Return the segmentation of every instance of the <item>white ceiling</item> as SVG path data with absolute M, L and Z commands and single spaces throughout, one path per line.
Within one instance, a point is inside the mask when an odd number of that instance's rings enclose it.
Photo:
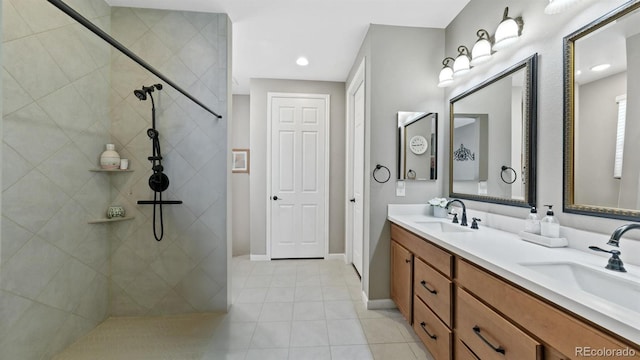
M 222 13 L 227 13 L 233 24 L 233 58 L 232 69 L 234 81 L 233 94 L 249 94 L 249 78 L 299 79 L 308 80 L 345 81 L 370 23 L 378 24 L 421 27 L 445 28 L 470 0 L 106 0 L 111 6 L 121 6 Z M 306 67 L 300 67 L 294 63 L 299 56 L 308 57 L 310 64 Z

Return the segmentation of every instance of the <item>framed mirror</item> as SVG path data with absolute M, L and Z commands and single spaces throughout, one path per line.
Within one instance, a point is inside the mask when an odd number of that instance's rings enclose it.
M 437 180 L 437 144 L 438 118 L 436 113 L 401 111 L 397 113 L 398 132 L 397 153 L 398 154 L 397 175 L 398 180 Z
M 537 101 L 537 53 L 450 100 L 450 150 L 449 197 L 460 198 L 509 205 L 527 207 L 536 204 L 536 183 Z
M 640 74 L 640 2 L 626 4 L 564 38 L 564 126 L 564 212 L 640 221 L 640 164 L 636 160 L 640 145 L 637 140 L 640 133 L 640 121 L 636 120 L 640 114 L 640 83 L 635 80 Z

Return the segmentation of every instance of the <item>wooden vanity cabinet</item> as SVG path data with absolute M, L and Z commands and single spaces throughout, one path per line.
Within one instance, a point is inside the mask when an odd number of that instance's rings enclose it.
M 392 223 L 391 230 L 391 297 L 400 311 L 410 323 L 418 336 L 429 350 L 436 360 L 451 360 L 453 335 L 452 328 L 452 304 L 451 300 L 453 287 L 452 276 L 453 256 L 444 250 L 428 242 L 414 234 Z M 405 266 L 410 264 L 410 270 Z
M 516 360 L 549 360 L 608 359 L 612 357 L 576 356 L 576 347 L 589 347 L 593 349 L 634 349 L 635 355 L 624 358 L 640 360 L 640 347 L 566 311 L 554 304 L 516 285 L 473 263 L 451 253 L 393 223 L 391 227 L 391 297 L 419 337 L 436 360 L 489 360 L 493 359 Z
M 391 298 L 395 303 L 401 313 L 408 322 L 412 323 L 412 298 L 413 294 L 412 289 L 413 263 L 413 254 L 395 241 L 391 241 Z

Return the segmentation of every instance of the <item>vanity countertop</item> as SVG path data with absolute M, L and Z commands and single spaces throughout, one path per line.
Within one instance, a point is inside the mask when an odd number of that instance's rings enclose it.
M 445 249 L 482 267 L 542 297 L 635 343 L 640 345 L 640 297 L 628 299 L 637 312 L 584 291 L 571 287 L 560 279 L 545 275 L 523 265 L 534 263 L 565 263 L 578 264 L 595 270 L 605 278 L 609 276 L 618 278 L 640 287 L 640 266 L 624 264 L 628 273 L 619 273 L 604 269 L 608 258 L 572 248 L 549 248 L 521 240 L 517 234 L 488 227 L 480 223 L 480 229 L 467 232 L 442 232 L 431 226 L 425 226 L 425 222 L 452 222 L 448 219 L 437 218 L 426 215 L 428 208 L 421 205 L 389 205 L 388 220 L 416 234 L 426 238 Z

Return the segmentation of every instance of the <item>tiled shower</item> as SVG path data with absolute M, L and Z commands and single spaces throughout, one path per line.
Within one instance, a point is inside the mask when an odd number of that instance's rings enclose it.
M 151 125 L 151 103 L 138 101 L 132 90 L 160 81 L 44 0 L 2 0 L 2 95 L 3 99 L 2 198 L 0 285 L 0 351 L 6 359 L 48 359 L 110 316 L 143 316 L 227 310 L 227 167 L 230 22 L 227 15 L 110 7 L 102 0 L 73 0 L 66 2 L 222 116 L 220 121 L 168 86 L 154 94 L 165 169 L 172 183 L 163 197 L 182 200 L 185 204 L 164 206 L 165 238 L 158 243 L 153 236 L 152 206 L 136 205 L 137 200 L 150 200 L 154 196 L 149 187 L 151 143 L 145 132 Z M 129 159 L 131 172 L 113 174 L 88 171 L 99 166 L 99 157 L 106 143 L 114 143 L 121 157 Z M 88 224 L 93 219 L 104 218 L 108 205 L 122 205 L 133 220 L 104 224 Z

